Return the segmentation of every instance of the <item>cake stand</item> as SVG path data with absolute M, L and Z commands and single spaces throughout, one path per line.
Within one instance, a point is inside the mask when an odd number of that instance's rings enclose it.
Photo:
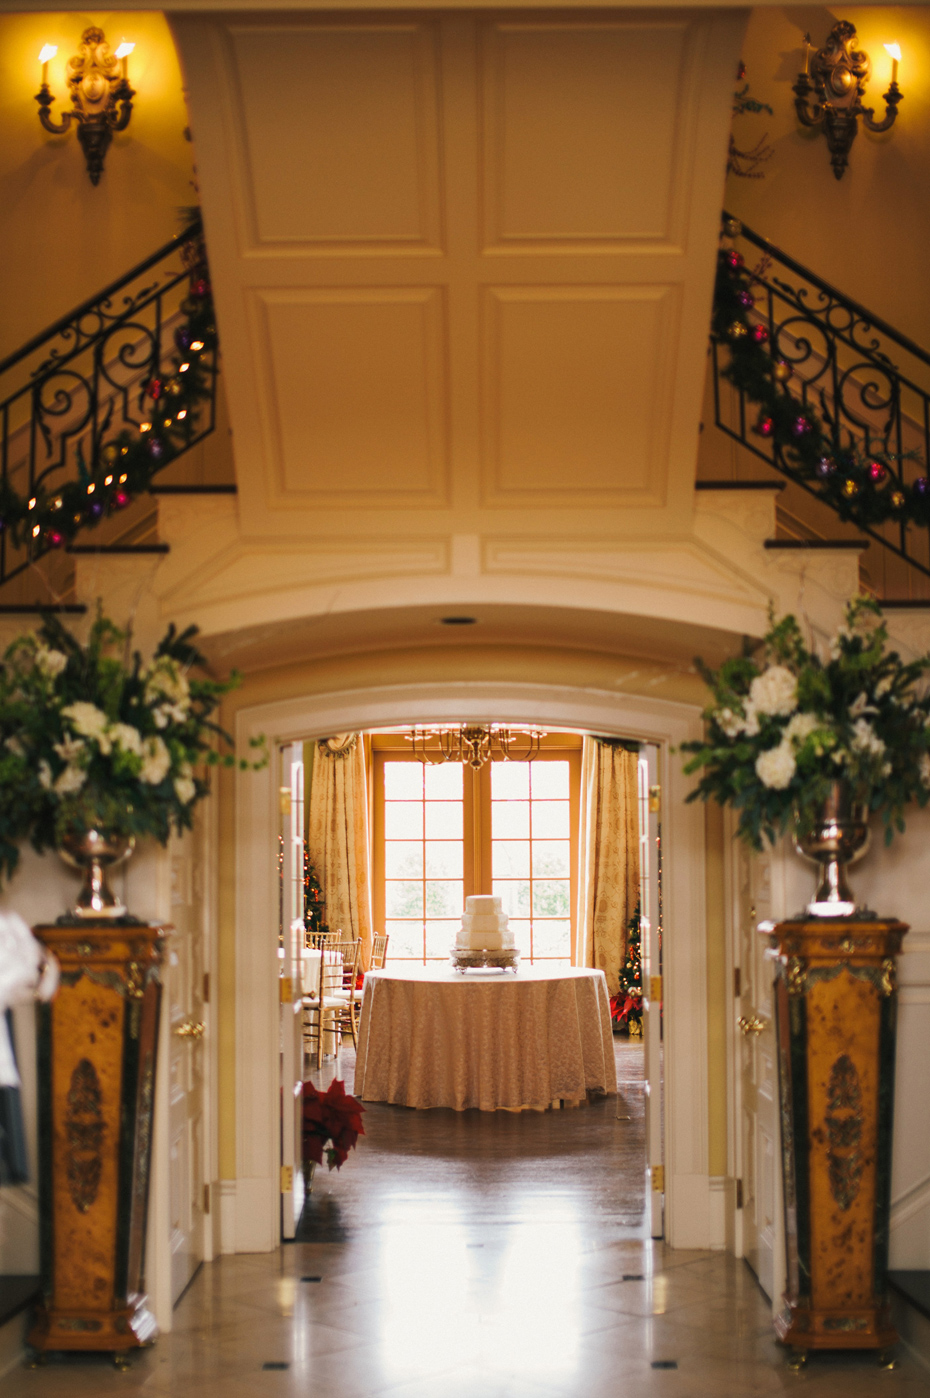
M 517 948 L 487 949 L 467 949 L 454 947 L 449 951 L 454 970 L 461 972 L 474 968 L 493 967 L 516 972 L 520 953 Z

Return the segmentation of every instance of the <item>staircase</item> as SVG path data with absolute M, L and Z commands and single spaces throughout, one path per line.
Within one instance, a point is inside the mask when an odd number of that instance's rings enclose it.
M 833 478 L 805 470 L 795 454 L 764 433 L 766 409 L 758 397 L 731 382 L 732 342 L 719 320 L 712 335 L 697 488 L 778 488 L 777 532 L 769 547 L 791 549 L 861 549 L 860 580 L 864 587 L 889 607 L 930 605 L 930 513 L 915 521 L 887 506 L 892 497 L 921 504 L 930 452 L 930 354 L 744 225 L 725 213 L 726 248 L 738 252 L 751 275 L 753 303 L 746 320 L 779 366 L 779 388 L 792 396 L 799 414 L 816 414 L 830 436 L 830 458 L 821 469 L 833 471 Z M 878 482 L 852 481 L 857 493 L 837 501 L 835 457 L 842 463 L 844 453 L 877 457 Z
M 169 548 L 158 540 L 156 497 L 162 493 L 235 493 L 226 430 L 208 444 L 217 427 L 225 428 L 225 406 L 218 388 L 218 355 L 208 348 L 195 364 L 205 389 L 196 411 L 180 413 L 188 421 L 156 454 L 153 440 L 149 489 L 131 499 L 106 463 L 119 460 L 120 443 L 138 443 L 156 422 L 159 384 L 171 385 L 181 361 L 194 360 L 185 331 L 193 286 L 205 287 L 206 268 L 200 219 L 92 299 L 76 308 L 0 363 L 0 613 L 18 613 L 50 608 L 64 612 L 85 610 L 73 600 L 74 557 L 84 554 L 159 554 Z M 79 485 L 88 502 L 80 511 L 79 540 L 71 537 L 79 515 L 72 515 L 68 532 L 33 524 L 27 510 L 61 503 Z M 170 390 L 167 386 L 159 415 L 170 411 Z M 26 500 L 26 518 L 16 516 Z

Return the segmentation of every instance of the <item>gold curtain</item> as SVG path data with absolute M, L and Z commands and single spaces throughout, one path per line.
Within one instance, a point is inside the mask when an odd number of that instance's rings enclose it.
M 367 968 L 370 963 L 372 928 L 368 825 L 368 790 L 364 744 L 359 734 L 341 734 L 318 742 L 315 747 L 309 803 L 307 837 L 309 857 L 318 871 L 326 901 L 326 921 L 332 931 L 341 931 L 346 939 L 362 938 L 362 963 Z
M 577 964 L 603 969 L 611 996 L 619 989 L 619 972 L 625 958 L 627 929 L 640 893 L 637 755 L 610 741 L 585 736 L 582 756 L 580 866 L 578 919 Z

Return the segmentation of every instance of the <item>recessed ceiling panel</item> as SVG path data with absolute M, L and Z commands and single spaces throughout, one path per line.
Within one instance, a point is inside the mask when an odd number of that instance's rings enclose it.
M 488 246 L 548 243 L 559 245 L 655 242 L 671 239 L 682 144 L 678 132 L 688 28 L 684 23 L 571 22 L 567 21 L 489 22 L 483 47 L 485 240 Z
M 230 27 L 235 82 L 238 88 L 252 238 L 260 246 L 294 244 L 306 251 L 381 245 L 414 249 L 440 243 L 437 64 L 435 27 L 427 22 L 368 24 L 327 24 Z
M 365 288 L 270 290 L 259 295 L 260 315 L 270 378 L 266 401 L 270 446 L 277 458 L 278 502 L 411 506 L 444 504 L 446 496 L 447 421 L 443 292 L 436 288 Z

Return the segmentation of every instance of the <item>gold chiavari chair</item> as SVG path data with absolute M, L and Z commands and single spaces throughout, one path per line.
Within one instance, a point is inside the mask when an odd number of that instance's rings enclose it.
M 354 1043 L 357 1047 L 357 1035 L 348 992 L 355 986 L 361 947 L 360 940 L 339 942 L 332 941 L 322 948 L 318 994 L 303 997 L 305 1052 L 311 1052 L 315 1046 L 318 1071 L 322 1066 L 324 1036 L 327 1032 L 335 1035 L 344 1029 L 350 1033 Z
M 370 970 L 382 970 L 386 961 L 387 951 L 390 938 L 390 934 L 375 934 L 373 938 L 370 966 Z M 356 984 L 351 996 L 353 1015 L 356 1025 L 356 1032 L 359 1020 L 364 990 L 362 985 Z
M 341 939 L 341 933 L 326 931 L 316 931 L 306 933 L 306 946 L 310 949 L 321 949 Z

